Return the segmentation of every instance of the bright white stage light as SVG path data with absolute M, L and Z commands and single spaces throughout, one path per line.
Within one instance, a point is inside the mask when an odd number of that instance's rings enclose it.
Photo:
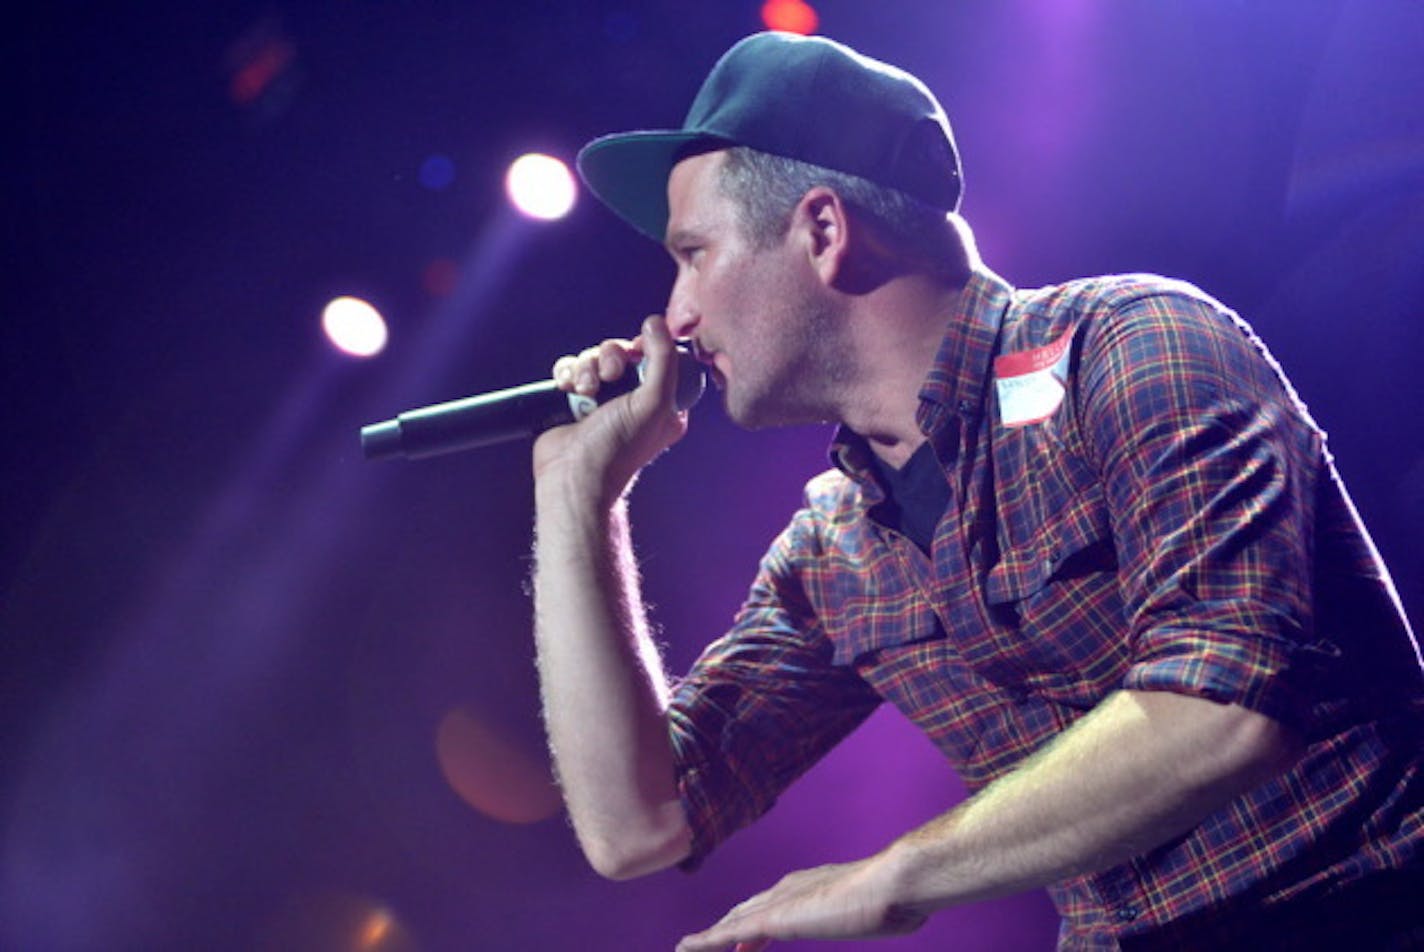
M 388 329 L 383 317 L 371 304 L 359 298 L 344 296 L 333 299 L 323 310 L 322 321 L 323 328 L 332 345 L 350 355 L 360 357 L 374 356 L 383 350 L 388 340 Z
M 577 193 L 576 182 L 567 165 L 558 159 L 544 154 L 530 153 L 517 158 L 510 166 L 505 179 L 506 192 L 510 200 L 519 211 L 530 217 L 542 220 L 554 220 L 564 217 L 573 207 Z

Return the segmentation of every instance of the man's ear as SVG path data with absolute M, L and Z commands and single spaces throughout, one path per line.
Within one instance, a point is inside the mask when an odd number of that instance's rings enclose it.
M 834 285 L 843 278 L 850 248 L 851 224 L 846 207 L 837 193 L 824 186 L 815 186 L 807 191 L 798 204 L 793 215 L 793 229 L 798 231 L 809 261 L 827 287 Z

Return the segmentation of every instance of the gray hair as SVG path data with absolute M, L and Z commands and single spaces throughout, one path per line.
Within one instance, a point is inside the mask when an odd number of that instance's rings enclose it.
M 972 250 L 966 247 L 964 232 L 945 211 L 934 208 L 898 190 L 874 183 L 861 177 L 742 146 L 727 148 L 718 186 L 737 204 L 742 231 L 755 247 L 766 247 L 787 234 L 793 209 L 808 190 L 816 186 L 830 187 L 849 208 L 868 219 L 897 255 L 941 276 L 954 277 L 966 272 Z

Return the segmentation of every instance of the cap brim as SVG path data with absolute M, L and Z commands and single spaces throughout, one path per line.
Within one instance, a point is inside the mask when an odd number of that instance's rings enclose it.
M 578 154 L 576 164 L 581 177 L 600 200 L 637 230 L 660 244 L 664 241 L 669 212 L 667 198 L 667 180 L 674 165 L 688 149 L 699 142 L 714 143 L 720 141 L 703 133 L 678 130 L 653 130 L 615 134 L 598 138 L 586 145 Z

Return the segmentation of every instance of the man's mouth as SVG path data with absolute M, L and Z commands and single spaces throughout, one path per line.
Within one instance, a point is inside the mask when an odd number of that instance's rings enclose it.
M 691 338 L 688 342 L 695 358 L 707 368 L 707 372 L 718 390 L 724 390 L 726 385 L 726 378 L 716 364 L 717 351 L 705 349 L 696 338 Z

